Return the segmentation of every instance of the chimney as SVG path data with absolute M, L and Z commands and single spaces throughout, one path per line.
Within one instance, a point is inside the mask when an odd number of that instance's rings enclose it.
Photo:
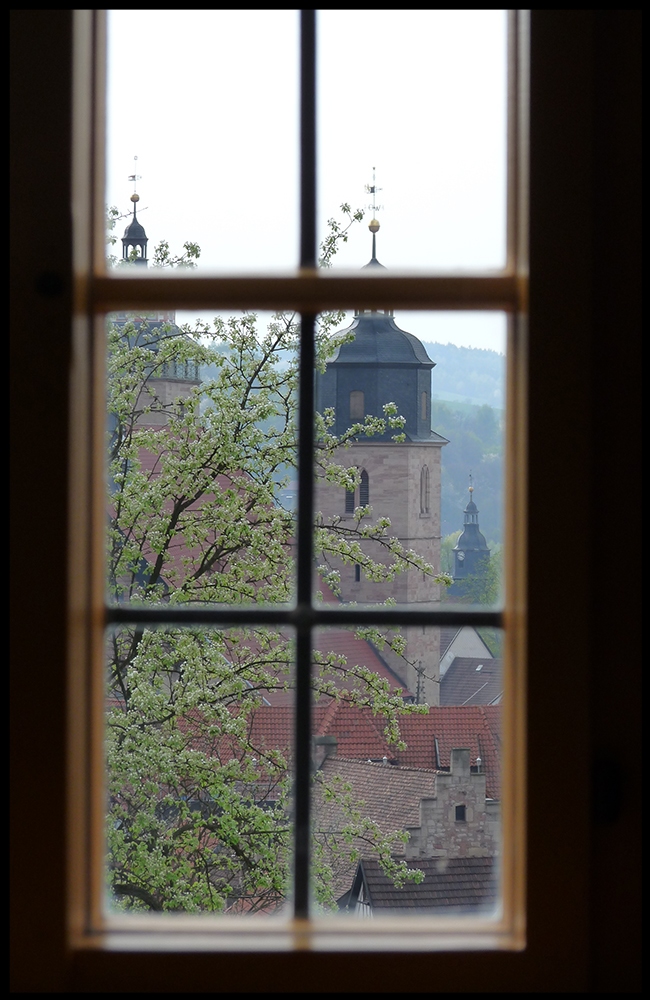
M 326 759 L 336 755 L 337 747 L 337 738 L 333 735 L 313 736 L 313 761 L 315 770 L 319 770 L 323 765 Z
M 453 775 L 462 776 L 470 775 L 470 749 L 458 748 L 451 750 L 450 770 Z

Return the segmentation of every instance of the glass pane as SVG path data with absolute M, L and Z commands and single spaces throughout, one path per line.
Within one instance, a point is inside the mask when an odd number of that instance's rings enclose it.
M 293 638 L 288 630 L 281 632 L 264 629 L 152 629 L 121 627 L 107 632 L 106 763 L 107 813 L 107 907 L 110 912 L 204 912 L 234 914 L 271 914 L 283 911 L 289 895 L 292 856 L 291 747 L 293 728 Z
M 467 626 L 460 629 L 420 629 L 419 661 L 398 650 L 395 638 L 367 629 L 323 629 L 318 632 L 315 651 L 313 727 L 314 761 L 312 880 L 317 905 L 323 912 L 375 918 L 394 913 L 405 915 L 496 914 L 499 904 L 499 861 L 501 854 L 501 738 L 500 635 Z M 394 670 L 390 658 L 402 665 Z
M 348 317 L 321 316 L 321 368 L 316 377 L 317 422 L 315 547 L 318 561 L 317 595 L 319 600 L 367 605 L 388 602 L 424 610 L 449 602 L 500 607 L 503 530 L 503 465 L 505 434 L 505 315 L 494 313 L 419 313 L 368 312 L 361 309 Z
M 110 602 L 216 605 L 289 602 L 294 593 L 293 550 L 295 493 L 294 489 L 297 323 L 289 317 L 274 317 L 265 328 L 250 315 L 219 323 L 178 327 L 173 312 L 140 315 L 120 314 L 108 318 L 108 512 L 107 585 Z
M 109 11 L 106 205 L 117 210 L 117 246 L 108 252 L 122 257 L 121 231 L 129 225 L 134 206 L 128 199 L 137 191 L 137 220 L 147 230 L 149 264 L 155 264 L 155 247 L 166 240 L 174 256 L 182 255 L 187 240 L 201 247 L 200 267 L 204 272 L 294 268 L 298 259 L 298 44 L 298 12 L 290 10 L 123 10 Z
M 365 210 L 368 220 L 376 216 L 382 227 L 376 243 L 378 261 L 386 267 L 446 270 L 505 266 L 506 200 L 506 11 L 494 10 L 327 10 L 318 11 L 320 233 L 327 234 L 327 221 L 342 203 Z M 356 268 L 370 260 L 369 245 L 358 231 L 351 231 L 335 265 Z

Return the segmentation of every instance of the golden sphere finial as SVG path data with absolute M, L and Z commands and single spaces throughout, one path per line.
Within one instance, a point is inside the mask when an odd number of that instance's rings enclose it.
M 139 201 L 140 199 L 139 194 L 135 193 L 130 196 L 130 200 L 135 203 Z
M 380 228 L 380 222 L 374 217 L 369 224 L 368 227 L 371 233 L 375 234 Z

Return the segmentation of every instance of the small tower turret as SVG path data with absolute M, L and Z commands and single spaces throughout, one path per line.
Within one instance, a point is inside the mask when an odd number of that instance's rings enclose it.
M 137 219 L 136 208 L 140 196 L 134 192 L 130 199 L 133 204 L 133 218 L 126 228 L 122 239 L 123 249 L 123 260 L 129 260 L 132 251 L 135 250 L 137 254 L 136 263 L 144 266 L 148 265 L 147 252 L 148 239 L 144 228 Z
M 139 198 L 136 188 L 140 177 L 135 170 L 138 157 L 134 156 L 134 173 L 128 177 L 133 182 L 134 188 L 130 199 L 133 205 L 133 218 L 126 228 L 122 239 L 123 249 L 122 259 L 128 262 L 133 251 L 137 255 L 134 262 L 146 267 L 148 263 L 147 256 L 147 250 L 148 240 L 144 228 L 137 219 L 136 208 Z
M 471 576 L 481 575 L 485 570 L 490 557 L 490 551 L 487 545 L 485 538 L 479 529 L 479 511 L 473 499 L 474 490 L 471 472 L 469 478 L 469 500 L 464 510 L 464 528 L 453 550 L 454 560 L 454 581 L 462 581 Z

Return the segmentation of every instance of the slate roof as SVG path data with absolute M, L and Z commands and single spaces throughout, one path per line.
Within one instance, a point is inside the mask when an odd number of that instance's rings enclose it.
M 502 669 L 502 658 L 493 657 L 456 657 L 442 677 L 440 685 L 440 705 L 447 706 L 489 705 L 498 703 L 503 692 Z
M 436 365 L 429 357 L 424 347 L 417 337 L 399 328 L 393 317 L 383 313 L 363 313 L 355 316 L 353 323 L 342 332 L 347 333 L 354 332 L 354 339 L 341 344 L 328 364 L 337 364 L 386 365 L 390 366 L 405 365 L 421 367 L 432 369 Z
M 463 627 L 451 626 L 440 627 L 440 659 L 442 659 L 456 638 L 460 636 L 463 631 Z M 486 648 L 485 656 L 493 656 L 479 631 L 475 630 L 476 634 Z M 466 626 L 468 629 L 472 626 Z
M 420 869 L 426 875 L 420 884 L 408 882 L 399 889 L 382 872 L 378 860 L 364 857 L 360 862 L 348 907 L 353 908 L 362 886 L 365 899 L 374 912 L 381 911 L 421 915 L 428 912 L 465 913 L 494 908 L 498 897 L 498 861 L 494 858 L 423 859 L 410 863 L 410 867 Z
M 458 633 L 460 632 L 460 628 L 456 626 L 444 626 L 440 628 L 440 658 L 442 658 Z

